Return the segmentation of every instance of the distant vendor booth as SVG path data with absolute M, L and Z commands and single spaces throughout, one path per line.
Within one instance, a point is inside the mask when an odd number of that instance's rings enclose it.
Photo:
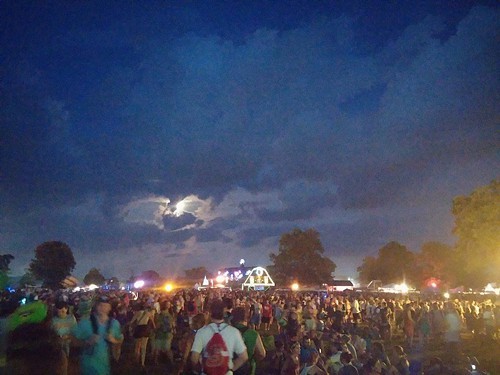
M 327 286 L 327 291 L 330 292 L 335 292 L 335 291 L 339 292 L 347 290 L 353 290 L 354 288 L 352 281 L 348 280 L 335 280 L 331 283 L 332 284 Z

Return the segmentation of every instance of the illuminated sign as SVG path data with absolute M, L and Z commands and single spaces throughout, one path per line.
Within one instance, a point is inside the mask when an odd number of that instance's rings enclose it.
M 276 285 L 265 268 L 261 267 L 257 267 L 252 269 L 248 275 L 245 281 L 242 285 L 242 289 L 246 288 L 256 290 L 265 290 L 271 287 Z

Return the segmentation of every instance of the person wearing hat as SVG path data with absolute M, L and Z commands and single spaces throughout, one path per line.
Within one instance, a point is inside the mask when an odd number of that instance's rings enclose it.
M 72 333 L 76 343 L 83 348 L 80 361 L 81 375 L 108 375 L 111 373 L 109 345 L 118 345 L 122 343 L 124 338 L 118 321 L 110 317 L 111 305 L 109 300 L 105 296 L 101 296 L 97 300 L 93 311 L 88 318 L 83 319 L 73 328 Z
M 61 339 L 62 350 L 66 357 L 69 358 L 69 355 L 71 338 L 70 334 L 72 329 L 77 323 L 75 318 L 73 314 L 68 314 L 68 304 L 65 300 L 60 300 L 55 303 L 56 312 L 52 320 L 52 326 Z
M 67 366 L 66 359 L 61 349 L 60 340 L 55 330 L 51 327 L 50 323 L 47 305 L 41 301 L 37 301 L 30 303 L 21 305 L 5 318 L 2 325 L 2 334 L 5 334 L 5 352 L 1 353 L 0 373 L 16 375 L 25 374 L 31 374 L 35 375 L 45 373 L 50 373 L 56 375 L 63 375 Z

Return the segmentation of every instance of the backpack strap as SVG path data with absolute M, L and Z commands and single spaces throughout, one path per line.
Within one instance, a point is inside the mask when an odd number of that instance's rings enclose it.
M 96 335 L 98 334 L 98 325 L 96 316 L 93 314 L 91 314 L 90 317 L 90 319 L 92 327 L 93 334 Z
M 212 323 L 209 325 L 214 332 L 215 333 L 219 333 L 223 331 L 228 325 L 227 323 Z M 212 324 L 215 324 L 217 329 L 214 328 Z M 224 324 L 224 327 L 220 328 L 220 324 L 221 325 Z
M 110 334 L 111 332 L 112 321 L 115 319 L 110 317 L 109 318 L 107 322 L 106 331 L 107 334 Z

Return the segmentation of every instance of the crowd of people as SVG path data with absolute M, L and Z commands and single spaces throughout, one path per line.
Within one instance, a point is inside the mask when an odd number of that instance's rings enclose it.
M 168 374 L 216 374 L 220 373 L 281 375 L 332 374 L 348 375 L 363 374 L 452 374 L 450 364 L 460 356 L 461 334 L 466 331 L 484 341 L 497 342 L 499 329 L 499 306 L 491 301 L 450 300 L 377 294 L 273 291 L 262 292 L 208 289 L 204 290 L 181 290 L 169 293 L 155 290 L 146 290 L 135 293 L 124 291 L 100 291 L 73 293 L 65 291 L 39 291 L 20 296 L 7 293 L 1 296 L 3 342 L 0 346 L 4 359 L 0 364 L 9 374 L 67 374 L 69 359 L 78 357 L 80 374 L 112 374 L 114 366 L 124 361 L 124 356 L 133 356 L 134 371 L 147 371 L 152 365 Z M 446 345 L 446 358 L 430 357 L 425 363 L 409 360 L 408 352 L 424 348 L 431 343 Z M 125 343 L 133 343 L 131 351 L 122 351 Z M 212 347 L 219 347 L 216 356 Z M 214 345 L 215 337 L 221 341 Z

